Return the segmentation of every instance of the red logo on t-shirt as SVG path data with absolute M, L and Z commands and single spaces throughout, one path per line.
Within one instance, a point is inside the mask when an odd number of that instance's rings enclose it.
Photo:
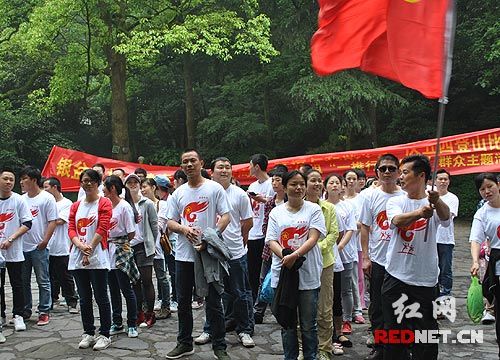
M 389 228 L 389 224 L 387 216 L 385 209 L 384 211 L 379 212 L 376 217 L 376 222 L 379 227 L 383 230 L 388 230 Z
M 295 249 L 299 248 L 301 244 L 300 243 L 296 244 L 294 242 L 294 238 L 296 233 L 300 239 L 307 235 L 308 229 L 306 226 L 298 228 L 294 227 L 290 227 L 286 228 L 281 232 L 280 239 L 281 245 L 285 248 L 291 249 Z
M 421 231 L 425 229 L 427 224 L 427 219 L 420 219 L 416 221 L 407 226 L 402 228 L 398 228 L 398 231 L 401 236 L 403 240 L 409 242 L 413 240 L 415 232 L 417 231 Z
M 14 217 L 14 212 L 9 212 L 5 213 L 1 213 L 0 216 L 0 230 L 3 230 L 5 227 L 5 223 L 11 221 Z
M 195 221 L 197 217 L 196 213 L 200 213 L 205 211 L 208 207 L 209 203 L 208 201 L 204 202 L 193 202 L 188 204 L 184 209 L 183 213 L 183 217 L 189 222 L 193 222 Z
M 86 236 L 87 232 L 86 228 L 89 227 L 94 224 L 96 220 L 96 216 L 92 216 L 89 218 L 80 218 L 77 222 L 77 232 L 79 236 Z
M 260 204 L 258 201 L 251 199 L 251 205 L 253 212 L 254 216 L 258 217 L 259 216 Z
M 109 231 L 113 231 L 111 230 L 115 229 L 118 224 L 118 220 L 115 218 L 111 218 L 109 225 Z
M 500 224 L 497 228 L 497 236 L 500 240 Z
M 35 208 L 31 208 L 31 211 L 30 209 L 32 216 L 33 217 L 37 217 L 39 213 L 39 211 L 38 207 L 33 207 Z

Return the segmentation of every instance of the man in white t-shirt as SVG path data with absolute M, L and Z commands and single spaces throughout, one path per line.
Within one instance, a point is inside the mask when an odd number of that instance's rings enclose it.
M 385 330 L 401 330 L 405 329 L 424 330 L 438 330 L 438 324 L 433 312 L 433 302 L 436 297 L 436 288 L 439 273 L 436 238 L 438 225 L 449 226 L 450 211 L 447 205 L 441 200 L 437 191 L 426 191 L 426 183 L 431 175 L 431 166 L 428 158 L 423 155 L 410 155 L 401 160 L 401 187 L 407 194 L 390 198 L 387 202 L 386 209 L 387 216 L 392 232 L 386 256 L 386 274 L 382 288 L 382 302 Z M 414 359 L 435 360 L 438 355 L 438 345 L 415 343 L 411 349 Z M 386 344 L 384 348 L 384 359 L 408 359 L 409 346 L 404 344 Z M 407 306 L 415 310 L 408 314 Z
M 43 185 L 44 190 L 51 194 L 55 198 L 56 202 L 58 217 L 56 221 L 56 228 L 49 242 L 49 271 L 51 283 L 51 294 L 53 303 L 58 300 L 59 294 L 59 289 L 62 288 L 62 294 L 66 301 L 70 313 L 74 314 L 78 313 L 77 305 L 78 299 L 75 289 L 73 276 L 69 273 L 68 269 L 70 242 L 68 231 L 68 222 L 70 209 L 72 201 L 64 197 L 61 191 L 61 183 L 56 177 L 51 177 L 44 180 Z
M 229 277 L 225 279 L 225 285 L 223 299 L 226 323 L 226 330 L 235 329 L 242 344 L 246 347 L 254 347 L 255 344 L 251 336 L 254 330 L 253 309 L 253 300 L 248 277 L 247 258 L 245 244 L 248 238 L 248 234 L 253 222 L 253 215 L 249 198 L 241 188 L 231 184 L 232 172 L 232 166 L 230 160 L 224 157 L 219 157 L 212 161 L 211 166 L 213 180 L 222 185 L 226 192 L 231 207 L 230 214 L 231 221 L 222 235 L 232 255 L 232 259 L 228 262 L 231 270 Z M 204 328 L 204 332 L 196 339 L 194 343 L 201 344 L 209 342 L 211 338 L 210 323 L 207 319 Z
M 274 196 L 275 193 L 272 187 L 271 179 L 266 172 L 268 164 L 268 159 L 266 155 L 262 154 L 254 154 L 250 160 L 250 175 L 258 179 L 249 185 L 247 193 L 250 198 L 253 212 L 253 227 L 250 229 L 247 246 L 248 250 L 247 254 L 248 258 L 248 270 L 249 280 L 252 291 L 253 302 L 256 303 L 260 282 L 260 273 L 262 262 L 262 255 L 264 244 L 265 234 L 263 234 L 262 227 L 264 219 L 264 211 L 265 203 Z
M 12 169 L 5 167 L 0 169 L 0 248 L 6 261 L 6 266 L 12 290 L 13 306 L 13 320 L 16 332 L 26 330 L 23 318 L 25 300 L 22 277 L 22 268 L 24 260 L 22 236 L 32 227 L 32 217 L 25 199 L 17 193 L 12 192 L 15 182 L 15 175 Z
M 219 233 L 223 233 L 230 221 L 230 207 L 225 190 L 220 184 L 202 177 L 201 173 L 203 161 L 197 150 L 188 150 L 181 154 L 181 167 L 188 179 L 187 183 L 179 187 L 172 195 L 167 214 L 169 230 L 179 234 L 176 246 L 176 274 L 178 309 L 178 322 L 179 332 L 177 338 L 177 346 L 165 356 L 169 359 L 177 359 L 194 353 L 192 333 L 193 327 L 193 317 L 191 303 L 195 282 L 194 269 L 194 262 L 198 252 L 205 250 L 206 243 L 201 241 L 201 233 L 208 228 L 216 229 Z M 212 347 L 216 358 L 225 360 L 230 358 L 226 351 L 224 315 L 221 298 L 214 284 L 210 283 L 208 295 L 205 300 L 206 318 L 210 322 L 212 337 Z
M 20 180 L 21 190 L 24 192 L 23 197 L 26 201 L 33 217 L 31 229 L 23 235 L 23 252 L 25 260 L 23 264 L 23 283 L 25 302 L 25 308 L 24 317 L 29 318 L 32 313 L 32 299 L 31 282 L 32 268 L 34 270 L 39 291 L 39 303 L 38 307 L 39 315 L 37 325 L 42 326 L 49 323 L 49 313 L 51 306 L 51 290 L 49 270 L 49 256 L 48 243 L 53 234 L 56 227 L 56 221 L 58 217 L 56 202 L 53 196 L 45 191 L 40 189 L 41 181 L 41 175 L 40 170 L 32 166 L 26 166 L 20 172 Z
M 362 207 L 360 217 L 361 228 L 360 235 L 363 254 L 362 259 L 364 271 L 370 279 L 370 295 L 369 316 L 371 324 L 371 331 L 379 330 L 384 328 L 382 305 L 382 286 L 386 272 L 385 269 L 387 248 L 391 239 L 392 232 L 389 225 L 386 212 L 386 204 L 389 199 L 395 196 L 403 195 L 404 193 L 397 184 L 399 173 L 399 161 L 397 157 L 392 154 L 384 154 L 378 158 L 375 168 L 378 176 L 380 187 L 368 190 L 364 190 L 365 195 L 358 195 L 365 197 Z M 379 344 L 375 344 L 372 349 L 371 353 L 364 359 L 368 360 L 383 359 L 383 347 Z
M 454 218 L 458 216 L 459 200 L 456 195 L 448 191 L 448 188 L 450 184 L 451 176 L 449 172 L 444 169 L 441 169 L 436 172 L 436 188 L 441 198 L 448 206 L 450 208 L 451 218 L 450 226 L 446 227 L 440 226 L 438 228 L 437 236 L 438 262 L 440 271 L 439 280 L 440 296 L 449 296 L 451 293 L 453 282 L 452 262 L 453 258 L 453 251 L 455 243 L 454 230 Z

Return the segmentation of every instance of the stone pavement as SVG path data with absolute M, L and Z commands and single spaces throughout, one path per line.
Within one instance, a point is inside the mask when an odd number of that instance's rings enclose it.
M 27 322 L 27 331 L 15 333 L 11 325 L 4 326 L 4 334 L 7 338 L 7 342 L 0 345 L 0 359 L 69 359 L 73 360 L 84 359 L 108 360 L 117 359 L 164 359 L 165 354 L 175 346 L 177 330 L 176 313 L 171 319 L 160 320 L 150 329 L 140 329 L 139 338 L 130 340 L 124 333 L 113 337 L 113 344 L 107 349 L 98 353 L 91 349 L 79 350 L 78 345 L 82 331 L 80 315 L 71 315 L 63 307 L 55 307 L 49 325 L 41 327 L 36 326 L 34 317 Z M 484 344 L 439 344 L 439 359 L 497 359 L 498 350 L 495 339 L 495 325 L 475 325 L 469 320 L 465 305 L 467 291 L 470 280 L 469 270 L 470 264 L 470 254 L 468 242 L 470 223 L 461 222 L 456 225 L 457 244 L 454 261 L 454 293 L 457 303 L 457 320 L 453 323 L 445 319 L 439 323 L 441 328 L 453 331 L 450 339 L 456 339 L 456 332 L 465 329 L 484 330 Z M 265 360 L 282 359 L 282 351 L 280 331 L 269 311 L 263 325 L 256 325 L 254 339 L 257 347 L 250 349 L 243 348 L 234 333 L 227 335 L 228 351 L 233 359 L 250 359 Z M 338 359 L 363 359 L 370 351 L 365 345 L 368 325 L 353 325 L 353 334 L 351 338 L 354 344 L 353 349 L 345 349 L 345 355 Z M 195 360 L 214 358 L 210 345 L 195 346 L 195 354 L 189 358 Z M 194 310 L 195 322 L 193 335 L 197 336 L 202 329 L 204 310 Z M 7 283 L 6 288 L 7 304 L 9 309 L 12 303 L 10 287 Z M 36 282 L 32 283 L 34 303 L 38 297 Z M 96 319 L 96 326 L 98 326 L 97 309 L 95 309 Z

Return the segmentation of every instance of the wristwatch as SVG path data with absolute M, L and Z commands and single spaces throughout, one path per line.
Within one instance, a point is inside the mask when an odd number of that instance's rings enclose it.
M 8 241 L 9 243 L 13 243 L 14 239 L 10 237 L 9 236 Z

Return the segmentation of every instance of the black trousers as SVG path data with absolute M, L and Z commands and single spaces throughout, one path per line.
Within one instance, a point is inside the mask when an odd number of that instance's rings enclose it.
M 372 262 L 372 267 L 370 279 L 370 293 L 369 318 L 371 323 L 372 333 L 376 330 L 384 329 L 384 321 L 382 299 L 382 288 L 386 272 L 384 267 L 379 264 L 375 262 Z M 377 348 L 381 348 L 381 345 L 376 344 L 375 347 Z
M 384 330 L 438 330 L 437 320 L 433 316 L 433 302 L 436 298 L 436 286 L 430 287 L 408 285 L 387 273 L 385 276 L 382 288 L 382 301 L 384 324 Z M 415 343 L 412 348 L 412 360 L 437 360 L 438 354 L 438 344 L 427 344 Z M 405 360 L 410 358 L 410 349 L 408 345 L 394 344 L 384 344 L 384 360 Z M 422 316 L 421 318 L 413 317 L 407 318 L 408 313 L 407 311 L 398 324 L 397 317 L 393 304 L 399 300 L 404 293 L 408 298 L 404 303 L 405 307 L 416 303 L 420 304 L 418 311 Z
M 0 272 L 0 279 L 1 283 L 0 288 L 0 306 L 1 316 L 2 318 L 6 318 L 6 310 L 5 291 L 5 281 L 6 269 L 1 267 Z
M 60 286 L 62 289 L 62 294 L 66 301 L 68 306 L 75 307 L 77 304 L 78 299 L 75 288 L 74 279 L 68 269 L 69 254 L 68 256 L 49 256 L 49 269 L 51 284 L 51 292 L 53 301 L 58 299 Z
M 23 261 L 19 262 L 6 262 L 7 270 L 12 289 L 13 297 L 13 315 L 23 316 L 24 310 L 25 301 L 24 296 L 24 292 L 22 278 L 22 271 Z
M 262 254 L 264 246 L 264 238 L 259 238 L 261 239 L 250 240 L 247 242 L 247 246 L 248 274 L 250 285 L 252 291 L 253 303 L 257 301 L 260 282 L 260 275 L 262 263 Z

